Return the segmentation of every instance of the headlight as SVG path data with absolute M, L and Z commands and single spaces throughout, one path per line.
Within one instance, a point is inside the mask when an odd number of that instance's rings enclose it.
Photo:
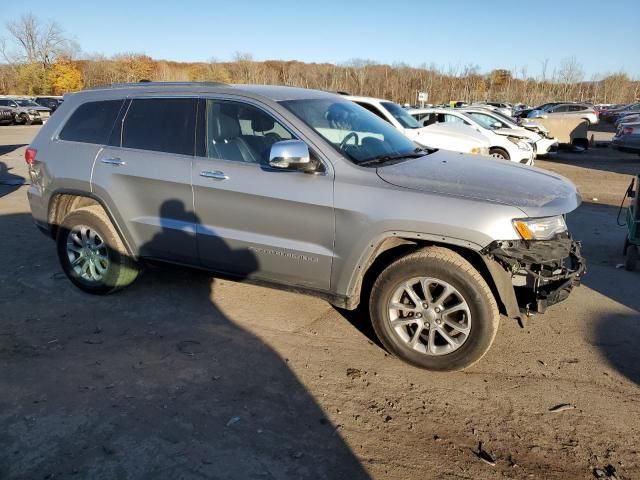
M 506 137 L 520 149 L 523 150 L 531 150 L 531 146 L 528 143 L 517 137 L 508 136 L 510 137 Z
M 32 115 L 36 115 L 37 113 L 37 111 L 33 109 L 29 110 L 28 113 Z
M 567 227 L 563 216 L 556 216 L 552 217 L 519 219 L 513 219 L 513 225 L 516 230 L 524 240 L 547 240 L 552 238 L 558 234 L 567 231 Z
M 477 147 L 473 147 L 472 149 L 471 147 L 470 153 L 475 154 L 480 154 L 481 152 L 481 148 Z

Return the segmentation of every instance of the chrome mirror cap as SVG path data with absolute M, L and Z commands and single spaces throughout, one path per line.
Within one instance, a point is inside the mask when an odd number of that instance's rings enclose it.
M 271 167 L 283 169 L 299 169 L 306 170 L 312 166 L 308 146 L 303 141 L 297 140 L 285 140 L 273 144 L 270 149 L 269 164 Z

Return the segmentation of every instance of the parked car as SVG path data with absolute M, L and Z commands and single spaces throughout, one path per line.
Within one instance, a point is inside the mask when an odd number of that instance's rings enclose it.
M 613 122 L 616 127 L 622 123 L 629 123 L 633 121 L 628 117 L 632 117 L 640 114 L 640 103 L 636 104 L 632 104 L 627 108 L 615 114 L 611 117 Z
M 616 133 L 612 140 L 612 146 L 618 150 L 640 154 L 640 122 L 636 123 L 632 123 L 621 125 L 616 132 Z
M 618 108 L 610 109 L 603 113 L 603 120 L 609 123 L 614 123 L 622 116 L 631 111 L 640 110 L 640 103 L 632 103 L 621 106 Z
M 41 96 L 39 97 L 35 97 L 34 100 L 36 103 L 51 110 L 51 113 L 55 112 L 55 111 L 63 101 L 63 98 L 60 96 Z
M 489 153 L 491 157 L 507 160 L 526 165 L 533 165 L 535 154 L 534 146 L 529 140 L 527 134 L 519 130 L 507 129 L 498 129 L 483 123 L 467 114 L 461 109 L 431 108 L 433 109 L 415 109 L 409 110 L 410 114 L 423 125 L 427 126 L 433 124 L 461 124 L 472 128 L 485 137 L 490 142 Z
M 356 103 L 390 124 L 416 143 L 424 147 L 435 148 L 482 155 L 489 155 L 489 145 L 485 138 L 471 129 L 460 126 L 438 126 L 434 128 L 425 128 L 421 125 L 399 105 L 389 101 L 370 97 L 344 96 L 348 99 Z
M 13 124 L 14 120 L 14 116 L 13 109 L 10 108 L 5 106 L 0 106 L 0 124 Z
M 599 121 L 598 112 L 592 107 L 586 104 L 569 103 L 550 106 L 537 110 L 532 111 L 528 114 L 528 118 L 544 118 L 545 116 L 549 118 L 578 118 L 584 120 L 590 125 L 596 125 Z
M 554 173 L 443 150 L 422 150 L 388 123 L 346 98 L 326 92 L 287 87 L 185 83 L 157 84 L 151 82 L 83 91 L 69 96 L 24 152 L 31 180 L 27 193 L 35 223 L 56 240 L 59 260 L 71 283 L 92 294 L 107 294 L 133 283 L 144 260 L 153 259 L 202 268 L 248 281 L 320 296 L 337 306 L 353 310 L 364 301 L 383 346 L 412 365 L 435 370 L 461 369 L 481 359 L 496 335 L 501 312 L 511 319 L 538 312 L 566 298 L 585 270 L 579 243 L 571 238 L 564 220 L 582 201 L 573 183 Z
M 622 116 L 616 120 L 615 124 L 616 128 L 617 128 L 624 124 L 629 123 L 636 123 L 640 122 L 640 112 L 638 113 L 630 113 L 626 115 Z
M 13 113 L 13 120 L 15 124 L 22 124 L 29 125 L 33 123 L 43 123 L 50 115 L 50 110 L 37 104 L 30 99 L 11 97 L 2 97 L 0 100 L 0 106 L 5 106 L 11 108 Z
M 570 102 L 549 102 L 539 106 L 519 109 L 517 112 L 514 112 L 514 118 L 526 118 L 529 114 L 531 112 L 535 110 L 544 110 L 552 106 L 563 104 L 572 103 Z
M 497 111 L 488 111 L 484 109 L 479 109 L 467 108 L 462 110 L 480 123 L 497 132 L 517 131 L 530 141 L 529 142 L 535 146 L 534 150 L 537 156 L 543 156 L 557 151 L 559 145 L 557 139 L 545 133 L 540 129 L 539 133 L 534 132 L 532 128 L 526 128 L 516 123 L 514 119 L 501 114 Z
M 510 103 L 498 102 L 480 102 L 474 103 L 469 106 L 474 107 L 481 106 L 488 107 L 492 110 L 500 113 L 509 117 L 513 116 L 513 107 Z

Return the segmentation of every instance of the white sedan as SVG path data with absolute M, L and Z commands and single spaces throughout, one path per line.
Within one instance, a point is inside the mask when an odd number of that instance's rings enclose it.
M 534 143 L 530 140 L 528 135 L 519 130 L 511 129 L 499 129 L 488 126 L 459 109 L 447 108 L 429 108 L 427 109 L 411 109 L 407 112 L 429 129 L 431 125 L 446 123 L 461 124 L 474 129 L 485 137 L 490 142 L 490 156 L 526 165 L 533 165 L 535 154 Z

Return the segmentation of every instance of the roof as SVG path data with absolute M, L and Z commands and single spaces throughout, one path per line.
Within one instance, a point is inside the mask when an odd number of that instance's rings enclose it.
M 344 95 L 344 98 L 346 98 L 350 100 L 355 102 L 359 101 L 368 102 L 387 102 L 388 100 L 372 97 L 360 96 L 348 95 Z
M 290 100 L 321 98 L 336 98 L 336 94 L 316 90 L 284 86 L 237 84 L 233 85 L 215 82 L 141 82 L 135 83 L 115 84 L 91 88 L 82 92 L 92 92 L 107 91 L 112 92 L 116 90 L 141 92 L 186 93 L 238 93 L 245 92 L 254 96 L 265 97 L 276 102 Z

